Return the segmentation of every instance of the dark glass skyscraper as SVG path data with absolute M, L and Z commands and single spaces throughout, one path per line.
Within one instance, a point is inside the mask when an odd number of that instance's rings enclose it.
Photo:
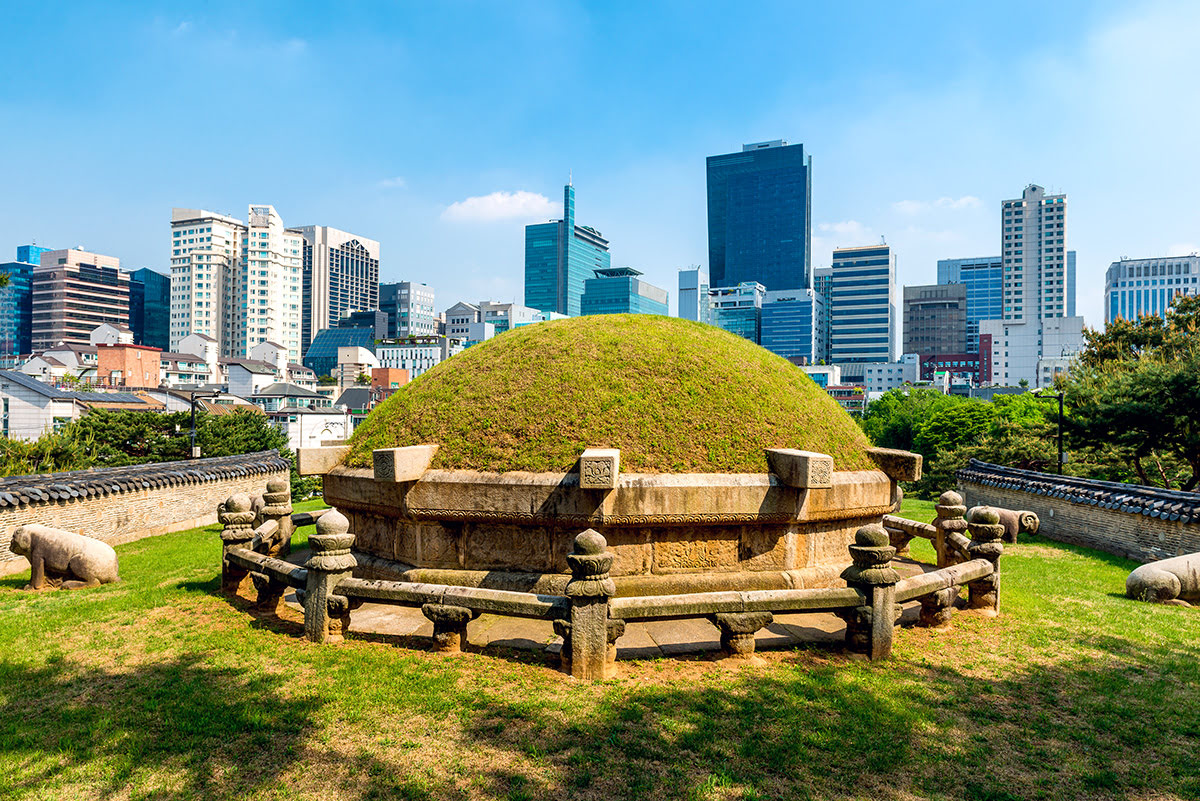
M 811 220 L 811 157 L 806 158 L 802 144 L 789 146 L 784 140 L 744 145 L 742 152 L 707 157 L 709 261 L 710 287 L 731 287 L 747 281 L 759 282 L 769 290 L 812 288 L 810 261 Z
M 564 219 L 526 226 L 525 279 L 525 305 L 546 312 L 555 312 L 571 316 L 581 315 L 581 299 L 585 289 L 585 281 L 594 277 L 597 269 L 610 268 L 609 242 L 596 229 L 575 224 L 575 194 L 573 185 L 564 186 Z
M 21 361 L 18 357 L 31 354 L 32 306 L 31 276 L 35 265 L 19 260 L 0 264 L 0 273 L 8 275 L 8 284 L 0 288 L 0 366 L 6 369 L 15 368 Z M 22 253 L 19 248 L 18 255 L 29 258 L 28 252 Z
M 148 268 L 142 268 L 131 273 L 130 288 L 130 315 L 129 326 L 133 332 L 135 344 L 159 348 L 165 350 L 169 350 L 170 284 L 170 277 Z

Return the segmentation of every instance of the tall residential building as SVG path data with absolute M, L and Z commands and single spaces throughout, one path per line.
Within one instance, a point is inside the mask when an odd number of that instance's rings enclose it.
M 1200 254 L 1185 256 L 1137 259 L 1124 259 L 1112 263 L 1106 272 L 1105 291 L 1105 323 L 1120 319 L 1134 321 L 1144 315 L 1164 316 L 1178 295 L 1200 295 Z
M 678 275 L 677 304 L 677 316 L 683 319 L 701 322 L 709 322 L 708 309 L 708 301 L 709 279 L 707 269 L 697 266 L 691 268 L 679 270 Z
M 937 280 L 939 284 L 963 284 L 966 288 L 967 342 L 967 353 L 977 353 L 979 349 L 979 322 L 988 319 L 1001 319 L 1003 312 L 1004 273 L 1001 256 L 938 260 L 937 265 Z
M 32 273 L 39 265 L 40 253 L 49 249 L 33 246 L 19 246 L 17 250 L 17 259 L 13 262 L 0 263 L 0 273 L 8 276 L 8 284 L 0 288 L 0 367 L 7 369 L 15 368 L 22 361 L 19 357 L 30 354 L 32 350 Z M 39 261 L 26 261 L 31 258 Z
M 525 229 L 525 305 L 546 312 L 554 312 L 575 317 L 581 314 L 580 306 L 585 281 L 594 276 L 594 270 L 610 268 L 609 242 L 596 230 L 590 227 L 577 225 L 575 221 L 575 191 L 571 183 L 564 187 L 564 218 L 545 223 L 528 225 Z
M 891 362 L 896 360 L 898 316 L 895 279 L 896 259 L 888 244 L 862 247 L 837 249 L 833 251 L 830 314 L 831 337 L 830 352 L 832 361 L 837 364 Z
M 824 304 L 824 312 L 822 318 L 823 331 L 822 336 L 824 351 L 818 356 L 818 360 L 829 363 L 831 359 L 831 354 L 830 350 L 832 338 L 831 311 L 833 292 L 833 272 L 831 266 L 813 269 L 813 287 L 815 292 L 822 297 Z
M 990 336 L 991 356 L 991 383 L 1012 386 L 1024 381 L 1039 388 L 1083 348 L 1083 319 L 1074 315 L 1074 260 L 1066 248 L 1066 198 L 1065 194 L 1047 195 L 1042 187 L 1031 184 L 1023 191 L 1022 198 L 1002 201 L 1001 236 L 1004 277 L 1003 315 L 998 319 L 983 320 L 980 324 L 980 342 Z
M 102 324 L 127 325 L 129 317 L 129 274 L 121 269 L 119 259 L 77 249 L 46 251 L 40 254 L 40 264 L 32 273 L 32 319 L 31 348 L 39 352 L 54 347 L 61 343 L 88 345 L 90 332 Z
M 825 302 L 821 295 L 812 289 L 770 290 L 764 294 L 761 315 L 760 344 L 765 348 L 797 363 L 814 364 L 823 359 L 826 349 L 824 341 Z
M 379 308 L 379 285 L 380 245 L 378 241 L 326 226 L 311 225 L 288 229 L 302 236 L 302 282 L 301 349 L 306 352 L 312 340 L 320 330 L 336 325 L 340 319 L 351 312 Z
M 130 290 L 130 309 L 129 326 L 133 332 L 134 344 L 152 347 L 165 351 L 169 350 L 170 336 L 170 277 L 148 268 L 131 271 Z
M 641 271 L 628 267 L 604 268 L 595 270 L 595 278 L 586 279 L 584 293 L 581 299 L 581 315 L 599 314 L 630 313 L 667 315 L 668 310 L 668 292 L 640 279 Z
M 951 284 L 908 286 L 903 287 L 903 354 L 929 355 L 966 353 L 967 337 L 967 287 L 963 284 Z
M 394 339 L 415 336 L 432 336 L 438 334 L 437 319 L 434 311 L 435 299 L 435 291 L 424 283 L 406 281 L 379 285 L 379 309 L 388 314 L 388 339 Z
M 812 288 L 810 264 L 811 228 L 811 157 L 806 158 L 802 144 L 790 145 L 783 139 L 744 145 L 741 152 L 707 157 L 709 264 L 710 286 L 732 287 L 744 282 L 759 282 L 768 290 Z
M 244 359 L 254 346 L 265 341 L 275 341 L 287 349 L 289 361 L 300 362 L 302 236 L 286 229 L 272 205 L 249 205 L 248 222 L 202 210 L 176 208 L 172 210 L 172 250 L 170 350 L 178 350 L 179 342 L 192 333 L 204 334 L 219 342 L 223 357 Z
M 737 335 L 756 343 L 760 342 L 763 300 L 766 292 L 765 286 L 756 282 L 744 282 L 734 287 L 722 287 L 710 288 L 709 295 L 710 317 L 712 324 Z

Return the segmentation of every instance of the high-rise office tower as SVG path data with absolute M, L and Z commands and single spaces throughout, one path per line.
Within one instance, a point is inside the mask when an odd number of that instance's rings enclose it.
M 904 286 L 903 291 L 903 353 L 925 355 L 965 354 L 967 341 L 967 287 L 962 284 L 936 284 L 938 285 Z
M 1200 254 L 1185 256 L 1137 259 L 1124 259 L 1112 263 L 1106 272 L 1105 293 L 1105 323 L 1120 319 L 1134 321 L 1144 315 L 1164 316 L 1178 295 L 1200 295 Z
M 895 278 L 896 260 L 889 246 L 885 245 L 835 249 L 833 253 L 830 311 L 831 323 L 831 359 L 833 363 L 895 362 L 898 319 Z
M 585 290 L 581 300 L 581 315 L 599 314 L 630 313 L 667 315 L 668 310 L 668 292 L 643 280 L 641 271 L 628 267 L 596 269 L 594 277 L 585 281 Z
M 379 287 L 380 245 L 377 241 L 326 226 L 311 225 L 288 229 L 302 236 L 302 287 L 301 350 L 306 351 L 313 337 L 322 329 L 337 325 L 339 320 L 351 312 L 379 308 Z
M 130 309 L 129 326 L 134 336 L 134 344 L 158 348 L 165 351 L 169 349 L 170 331 L 170 277 L 148 268 L 143 268 L 130 272 Z
M 379 309 L 388 315 L 388 338 L 393 339 L 414 336 L 430 336 L 438 334 L 437 318 L 434 311 L 435 299 L 435 291 L 423 283 L 406 281 L 379 285 Z
M 967 353 L 977 353 L 979 348 L 979 324 L 984 319 L 1001 319 L 1003 312 L 1003 263 L 1000 256 L 938 260 L 937 265 L 937 279 L 939 284 L 963 284 L 966 288 Z
M 289 361 L 300 362 L 302 236 L 286 229 L 272 205 L 250 205 L 247 223 L 207 211 L 177 208 L 172 210 L 171 350 L 177 349 L 180 341 L 190 333 L 203 333 L 220 343 L 222 356 L 247 359 L 250 349 L 264 341 L 274 341 L 286 349 Z
M 1002 201 L 1001 236 L 1003 268 L 1003 311 L 999 318 L 980 321 L 980 338 L 990 337 L 992 384 L 1014 385 L 1023 380 L 1032 386 L 1041 387 L 1072 357 L 1082 349 L 1082 319 L 1074 316 L 1074 260 L 1066 249 L 1066 194 L 1047 195 L 1043 187 L 1032 184 L 1025 188 L 1021 198 Z
M 755 282 L 744 282 L 734 287 L 716 287 L 709 290 L 710 319 L 712 324 L 737 335 L 756 343 L 760 343 L 763 302 L 766 292 L 764 285 Z
M 773 290 L 765 293 L 762 304 L 760 342 L 763 347 L 783 357 L 808 364 L 814 364 L 825 358 L 826 349 L 824 339 L 826 314 L 822 296 L 813 289 L 794 289 L 790 290 Z
M 11 370 L 21 362 L 20 357 L 32 353 L 32 273 L 39 265 L 41 253 L 50 249 L 33 246 L 18 246 L 16 262 L 0 263 L 0 273 L 8 276 L 8 284 L 0 288 L 0 367 Z
M 708 296 L 709 284 L 708 271 L 704 268 L 696 266 L 691 268 L 679 270 L 678 274 L 677 309 L 677 316 L 683 319 L 702 322 L 710 322 L 708 311 Z
M 575 191 L 571 183 L 564 187 L 564 210 L 562 219 L 539 224 L 527 225 L 525 229 L 525 305 L 542 311 L 577 316 L 581 313 L 580 303 L 584 290 L 584 282 L 595 275 L 595 270 L 610 268 L 609 242 L 596 230 L 590 227 L 577 225 L 575 221 Z
M 769 290 L 812 288 L 810 261 L 811 229 L 811 157 L 806 158 L 802 144 L 791 145 L 781 140 L 744 145 L 741 152 L 707 157 L 709 262 L 710 286 L 731 287 L 747 281 L 759 282 Z
M 832 338 L 831 311 L 833 291 L 833 272 L 831 267 L 823 267 L 812 270 L 814 291 L 822 297 L 824 304 L 821 321 L 823 327 L 822 340 L 824 351 L 817 356 L 818 361 L 830 362 L 831 358 L 830 346 Z
M 39 265 L 32 273 L 32 319 L 31 346 L 34 351 L 41 351 L 63 343 L 89 345 L 91 332 L 101 324 L 127 325 L 129 317 L 129 274 L 121 269 L 118 258 L 93 253 L 76 248 L 41 252 Z

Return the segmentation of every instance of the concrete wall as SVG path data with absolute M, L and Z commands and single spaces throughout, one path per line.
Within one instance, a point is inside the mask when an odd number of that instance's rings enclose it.
M 28 561 L 8 549 L 12 533 L 18 525 L 38 523 L 92 536 L 114 545 L 146 537 L 216 523 L 216 506 L 235 493 L 261 494 L 272 477 L 288 477 L 289 463 L 274 450 L 240 456 L 6 478 L 0 484 L 0 548 L 0 575 L 28 570 Z
M 1093 548 L 1138 561 L 1147 562 L 1200 551 L 1200 494 L 1164 490 L 1136 485 L 1127 485 L 1013 469 L 974 461 L 958 473 L 958 486 L 968 506 L 987 505 L 1035 512 L 1040 518 L 1039 535 L 1058 541 Z

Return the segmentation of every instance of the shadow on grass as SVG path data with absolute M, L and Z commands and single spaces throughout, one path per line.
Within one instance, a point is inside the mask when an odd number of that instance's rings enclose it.
M 12 796 L 53 790 L 56 778 L 68 771 L 75 786 L 84 784 L 103 797 L 147 784 L 151 795 L 218 799 L 241 796 L 270 785 L 299 755 L 299 748 L 312 729 L 318 701 L 282 697 L 279 678 L 263 675 L 246 676 L 236 670 L 201 664 L 199 655 L 124 670 L 83 667 L 56 658 L 37 668 L 11 662 L 0 662 L 0 680 L 4 701 L 0 709 L 0 754 L 14 770 L 4 782 Z

